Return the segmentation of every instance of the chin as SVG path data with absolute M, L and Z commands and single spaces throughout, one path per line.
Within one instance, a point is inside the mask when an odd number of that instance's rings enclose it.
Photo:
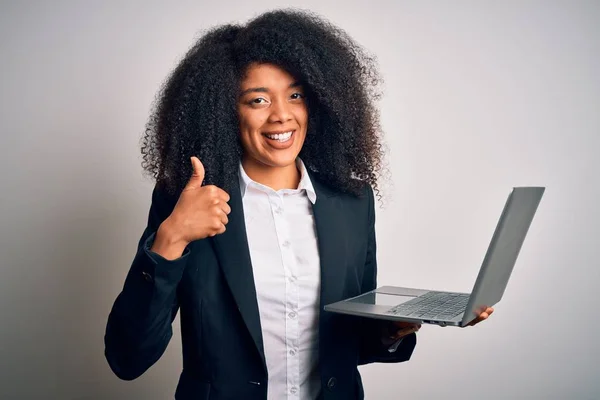
M 264 164 L 274 167 L 286 167 L 290 165 L 295 163 L 301 149 L 294 146 L 288 149 L 283 150 L 263 149 L 267 151 L 265 151 L 259 155 L 258 160 Z
M 280 167 L 278 168 L 286 167 L 290 165 L 295 163 L 297 156 L 297 152 L 292 154 L 286 155 L 283 154 L 275 156 L 267 157 L 262 160 L 263 163 L 272 167 Z

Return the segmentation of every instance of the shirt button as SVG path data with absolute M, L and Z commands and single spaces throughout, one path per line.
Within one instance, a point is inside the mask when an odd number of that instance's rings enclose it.
M 287 315 L 292 319 L 296 318 L 297 314 L 295 312 L 291 312 Z
M 293 349 L 292 348 L 289 352 L 289 353 L 291 356 L 295 356 L 296 355 L 296 351 Z
M 289 247 L 291 243 L 287 240 L 283 242 L 282 245 L 287 248 L 288 247 Z
M 298 390 L 297 387 L 294 386 L 290 388 L 290 393 L 292 394 L 296 394 Z

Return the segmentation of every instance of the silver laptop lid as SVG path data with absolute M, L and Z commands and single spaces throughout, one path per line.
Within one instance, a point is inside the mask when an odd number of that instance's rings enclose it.
M 484 259 L 464 314 L 461 325 L 468 323 L 479 313 L 482 307 L 495 305 L 501 299 L 523 243 L 546 187 L 515 187 L 509 195 Z

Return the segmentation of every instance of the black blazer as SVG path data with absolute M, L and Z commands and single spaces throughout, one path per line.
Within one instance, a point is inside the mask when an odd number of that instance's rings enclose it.
M 108 319 L 105 337 L 105 355 L 112 370 L 120 379 L 131 380 L 141 375 L 161 357 L 172 335 L 172 321 L 180 309 L 183 356 L 183 368 L 175 395 L 175 399 L 267 399 L 267 372 L 259 314 L 245 227 L 240 190 L 230 193 L 230 212 L 226 233 L 190 243 L 180 259 L 169 261 L 149 251 L 156 231 L 163 220 L 170 215 L 178 199 L 154 187 L 147 226 L 143 234 L 122 291 L 117 298 Z M 322 387 L 320 399 L 362 399 L 364 395 L 358 365 L 374 362 L 401 362 L 409 359 L 416 343 L 416 335 L 406 337 L 396 352 L 390 354 L 381 341 L 381 323 L 374 320 L 323 312 L 324 305 L 366 292 L 376 287 L 376 254 L 374 200 L 373 191 L 366 185 L 364 195 L 357 197 L 337 192 L 322 183 L 310 173 L 318 199 L 313 206 L 321 265 L 321 278 L 319 338 L 319 364 Z

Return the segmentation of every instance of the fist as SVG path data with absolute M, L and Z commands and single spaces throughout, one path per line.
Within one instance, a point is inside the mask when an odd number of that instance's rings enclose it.
M 225 191 L 213 185 L 203 186 L 205 171 L 201 161 L 196 157 L 191 157 L 193 173 L 189 181 L 183 190 L 169 218 L 171 226 L 175 229 L 180 240 L 186 243 L 223 233 L 228 222 L 228 214 L 232 211 L 227 203 L 231 199 Z

